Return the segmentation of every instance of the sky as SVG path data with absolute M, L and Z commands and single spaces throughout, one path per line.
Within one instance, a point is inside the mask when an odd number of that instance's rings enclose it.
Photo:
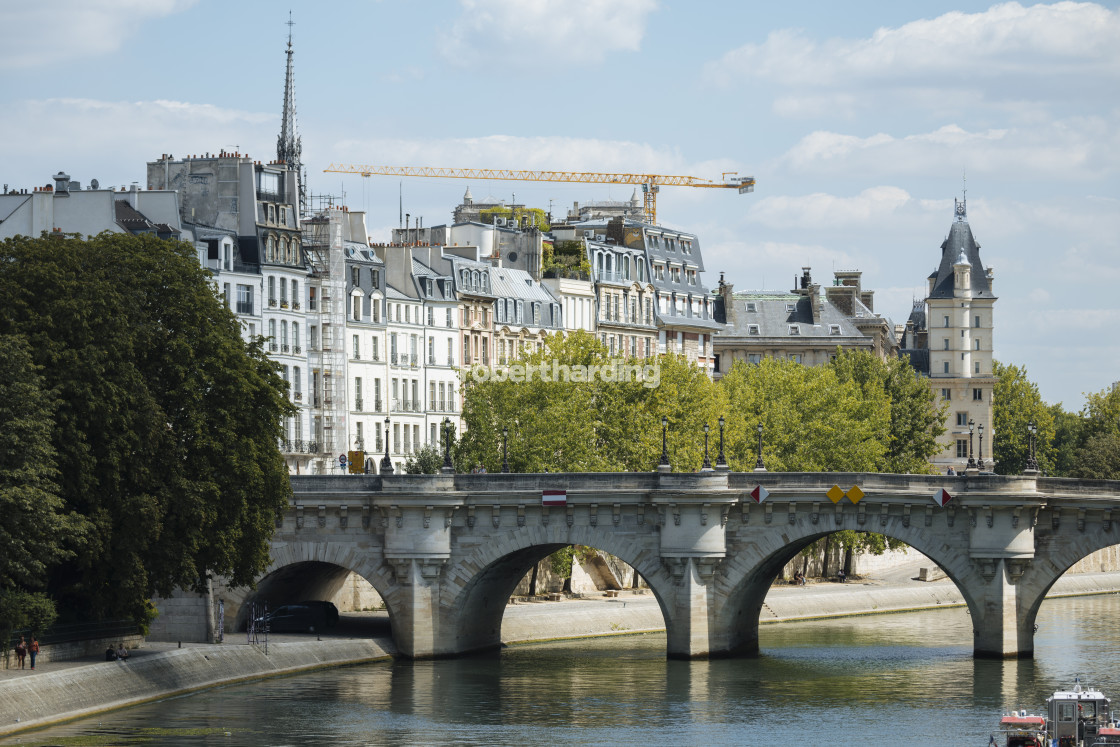
M 835 270 L 859 270 L 880 314 L 903 323 L 937 265 L 955 200 L 967 189 L 969 222 L 995 278 L 995 358 L 1024 367 L 1047 401 L 1077 412 L 1086 394 L 1120 381 L 1120 2 L 1098 3 L 791 2 L 775 3 L 656 0 L 475 0 L 290 2 L 191 0 L 0 0 L 0 181 L 10 189 L 43 186 L 61 169 L 83 185 L 144 185 L 146 161 L 229 149 L 272 161 L 282 107 L 289 8 L 292 20 L 298 120 L 310 190 L 367 212 L 370 235 L 383 242 L 398 223 L 400 206 L 429 226 L 447 222 L 468 185 L 477 201 L 489 196 L 562 212 L 574 202 L 630 198 L 629 186 L 379 177 L 322 173 L 332 163 L 675 174 L 719 180 L 723 171 L 756 177 L 755 193 L 665 186 L 658 198 L 658 222 L 699 235 L 710 288 L 722 273 L 738 289 L 788 290 L 804 265 L 825 285 Z

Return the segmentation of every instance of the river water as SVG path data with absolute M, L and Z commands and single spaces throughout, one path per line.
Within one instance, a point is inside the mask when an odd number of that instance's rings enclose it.
M 700 662 L 666 661 L 664 635 L 638 635 L 511 647 L 499 653 L 444 661 L 363 665 L 222 688 L 114 712 L 6 740 L 1 744 L 320 745 L 404 744 L 727 745 L 955 745 L 984 747 L 1004 710 L 1021 707 L 1038 713 L 1053 690 L 1070 686 L 1075 675 L 1120 699 L 1120 594 L 1046 601 L 1039 614 L 1035 659 L 1026 661 L 976 661 L 971 658 L 971 625 L 964 608 L 762 626 L 759 658 Z

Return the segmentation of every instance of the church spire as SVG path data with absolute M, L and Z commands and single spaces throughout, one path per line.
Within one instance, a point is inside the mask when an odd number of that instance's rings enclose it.
M 296 115 L 294 85 L 292 34 L 291 28 L 294 24 L 289 11 L 289 34 L 286 53 L 287 58 L 283 108 L 281 128 L 277 143 L 277 158 L 286 164 L 289 169 L 296 171 L 298 176 L 302 170 L 301 153 L 301 140 L 296 133 L 295 121 Z M 300 198 L 301 208 L 304 207 L 304 188 L 300 177 Z

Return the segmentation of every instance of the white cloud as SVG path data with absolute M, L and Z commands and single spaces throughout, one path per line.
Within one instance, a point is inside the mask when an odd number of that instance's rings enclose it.
M 867 38 L 817 41 L 794 29 L 773 31 L 762 44 L 747 44 L 706 65 L 707 79 L 725 86 L 750 78 L 771 81 L 782 86 L 830 92 L 824 98 L 837 96 L 837 90 L 920 86 L 958 94 L 981 89 L 986 97 L 1000 100 L 1035 99 L 1043 90 L 1053 93 L 1098 89 L 1109 80 L 1113 86 L 1120 76 L 1120 12 L 1092 3 L 1063 2 L 1026 7 L 1010 1 L 977 13 L 950 12 L 934 18 L 914 21 L 896 28 L 880 28 Z M 808 100 L 797 106 L 787 101 L 777 108 L 787 113 L 812 106 Z
M 195 0 L 34 0 L 34 2 L 7 2 L 0 4 L 0 67 L 23 67 L 48 63 L 59 64 L 115 51 L 148 20 L 180 12 L 194 4 Z
M 1115 114 L 1111 121 L 1101 117 L 1077 117 L 1060 120 L 1025 123 L 1018 127 L 968 131 L 955 124 L 945 125 L 933 131 L 898 137 L 883 133 L 862 137 L 830 131 L 816 131 L 805 136 L 779 159 L 795 171 L 822 173 L 858 173 L 868 176 L 930 174 L 943 173 L 947 165 L 954 169 L 967 168 L 968 172 L 1009 178 L 1094 180 L 1120 173 L 1120 135 Z
M 619 51 L 632 52 L 639 50 L 645 31 L 647 16 L 657 8 L 656 0 L 514 0 L 460 0 L 462 13 L 442 36 L 441 53 L 455 64 L 470 66 L 485 62 L 523 65 L 594 64 L 602 61 L 608 53 Z
M 353 161 L 358 158 L 370 164 L 467 168 L 583 171 L 587 172 L 675 174 L 690 168 L 678 151 L 630 141 L 548 136 L 524 137 L 505 135 L 493 135 L 473 138 L 339 140 L 327 150 L 338 160 Z
M 15 188 L 47 183 L 50 174 L 62 168 L 82 182 L 96 176 L 105 184 L 142 179 L 145 163 L 171 151 L 178 157 L 236 147 L 263 160 L 272 158 L 278 124 L 276 115 L 231 110 L 210 105 L 167 100 L 147 101 L 107 101 L 62 98 L 19 102 L 0 110 L 0 139 L 7 143 L 20 142 L 20 147 L 4 154 L 5 178 Z M 15 137 L 20 132 L 35 132 L 35 138 Z
M 884 218 L 915 202 L 907 191 L 893 186 L 878 186 L 864 190 L 854 197 L 844 197 L 823 193 L 817 193 L 801 196 L 783 196 L 765 197 L 752 205 L 748 212 L 748 221 L 777 229 L 803 229 L 808 230 L 833 229 L 843 226 L 865 226 L 879 224 Z

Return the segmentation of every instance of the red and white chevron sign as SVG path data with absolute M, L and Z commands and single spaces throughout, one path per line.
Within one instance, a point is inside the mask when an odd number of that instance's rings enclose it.
M 936 491 L 933 496 L 933 501 L 938 505 L 943 508 L 953 499 L 953 496 L 946 490 L 942 488 Z
M 749 495 L 756 503 L 761 504 L 768 497 L 769 493 L 765 488 L 759 485 L 750 491 Z

